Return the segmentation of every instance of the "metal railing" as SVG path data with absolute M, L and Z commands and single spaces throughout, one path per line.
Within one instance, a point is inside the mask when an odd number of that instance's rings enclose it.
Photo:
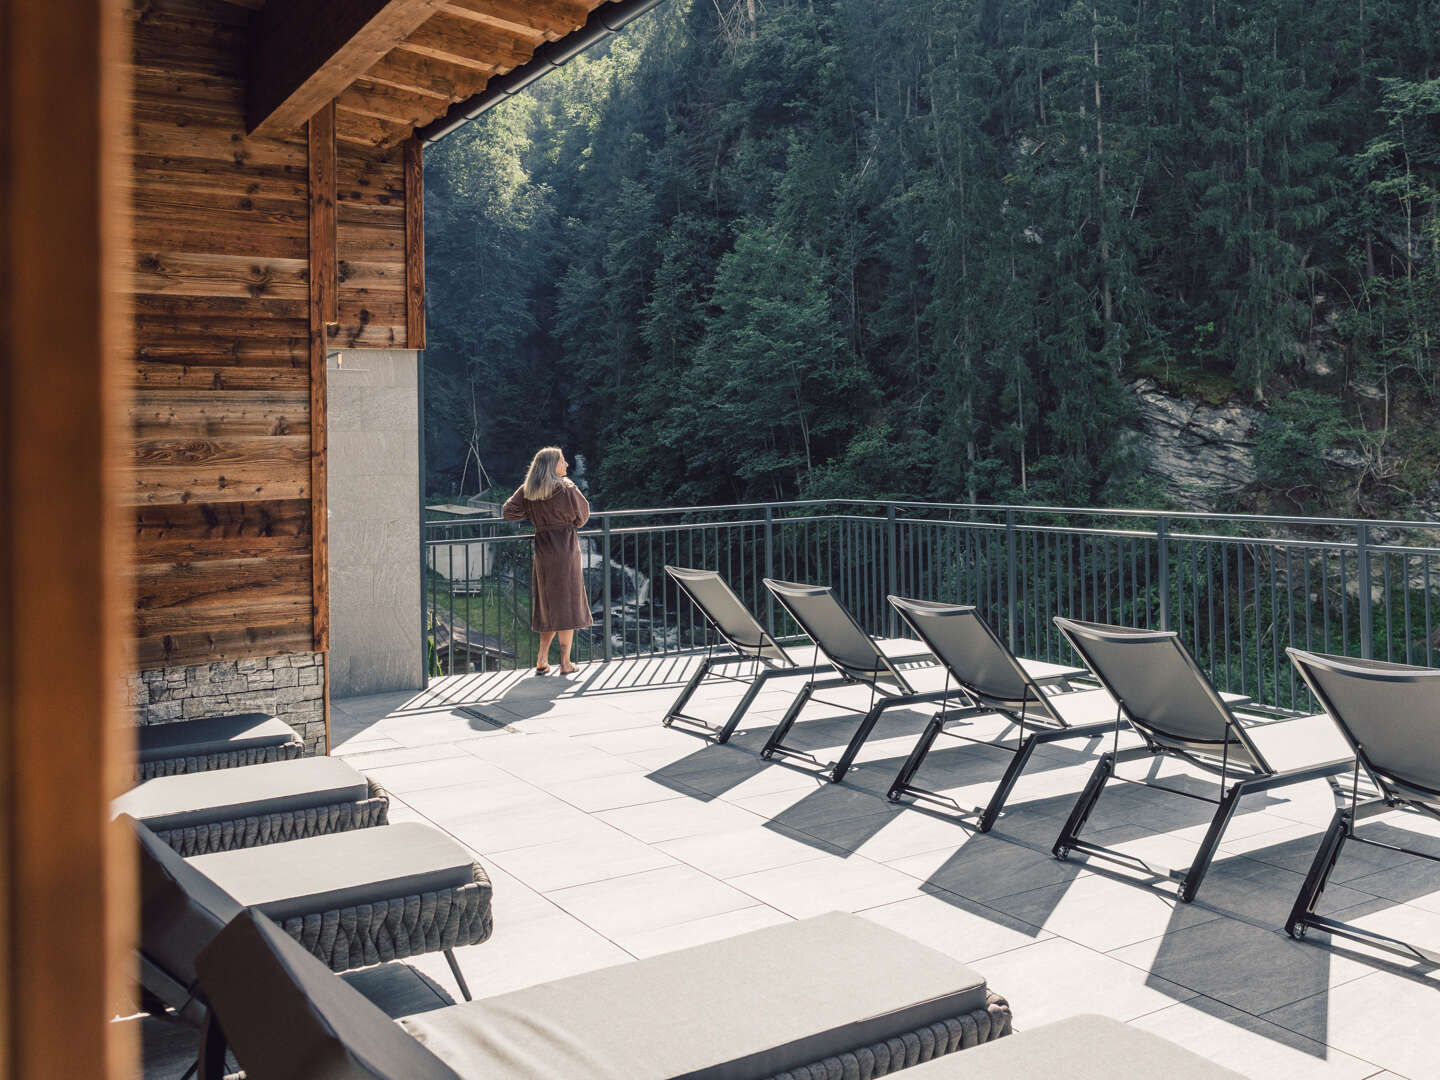
M 745 603 L 780 637 L 796 632 L 760 583 L 767 576 L 833 586 L 861 623 L 876 636 L 902 632 L 885 595 L 975 604 L 1018 654 L 1055 661 L 1075 661 L 1050 619 L 1055 614 L 1132 626 L 1174 629 L 1220 686 L 1280 708 L 1307 708 L 1308 696 L 1284 653 L 1289 644 L 1318 651 L 1433 665 L 1440 603 L 1440 523 L 1175 512 L 860 500 L 751 504 L 598 512 L 580 536 L 595 626 L 577 632 L 574 655 L 580 660 L 666 655 L 707 645 L 707 627 L 662 571 L 666 563 L 719 570 Z M 432 675 L 533 664 L 537 637 L 529 631 L 530 539 L 508 523 L 487 517 L 425 523 L 426 646 Z

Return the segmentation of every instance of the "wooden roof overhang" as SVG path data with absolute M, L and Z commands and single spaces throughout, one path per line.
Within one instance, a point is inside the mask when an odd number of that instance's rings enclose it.
M 271 0 L 258 10 L 252 24 L 250 71 L 247 90 L 247 127 L 250 135 L 292 135 L 332 100 L 335 105 L 335 136 L 340 142 L 381 149 L 396 146 L 420 128 L 433 140 L 620 27 L 660 0 Z

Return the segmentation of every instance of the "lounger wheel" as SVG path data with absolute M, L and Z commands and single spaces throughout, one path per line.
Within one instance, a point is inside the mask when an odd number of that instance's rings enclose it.
M 1071 849 L 1067 846 L 1057 846 L 1051 851 L 1055 858 L 1060 861 L 1067 861 Z
M 889 802 L 895 803 L 899 803 L 903 796 L 903 792 L 894 790 L 888 792 L 886 797 Z
M 674 715 L 667 715 L 662 720 L 662 726 L 668 727 L 672 726 Z
M 1291 923 L 1286 925 L 1286 931 L 1289 936 L 1296 940 L 1302 940 L 1306 937 L 1307 927 L 1304 923 Z
M 761 750 L 760 755 L 763 760 L 772 760 L 775 752 L 773 749 L 766 748 Z

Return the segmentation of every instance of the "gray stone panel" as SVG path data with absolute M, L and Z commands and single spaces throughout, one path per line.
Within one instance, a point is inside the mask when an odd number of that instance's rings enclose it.
M 420 649 L 419 512 L 418 354 L 402 350 L 342 352 L 339 365 L 332 356 L 328 374 L 328 480 L 331 634 L 330 669 L 332 695 L 341 697 L 419 688 L 423 682 L 423 656 Z

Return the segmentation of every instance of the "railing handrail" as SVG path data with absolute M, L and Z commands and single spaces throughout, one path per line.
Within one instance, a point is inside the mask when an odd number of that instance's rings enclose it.
M 1172 521 L 1226 521 L 1251 524 L 1278 524 L 1353 528 L 1361 525 L 1394 529 L 1440 529 L 1440 520 L 1393 519 L 1251 514 L 1246 513 L 1145 508 L 1081 507 L 1025 504 L 966 503 L 895 499 L 808 499 L 704 505 L 597 510 L 592 512 L 593 519 L 711 513 L 742 510 L 752 511 L 798 509 L 820 506 L 853 506 L 910 508 L 999 514 L 1053 514 L 1107 516 L 1126 518 L 1166 518 Z M 469 517 L 424 521 L 426 528 L 504 521 L 493 514 Z

